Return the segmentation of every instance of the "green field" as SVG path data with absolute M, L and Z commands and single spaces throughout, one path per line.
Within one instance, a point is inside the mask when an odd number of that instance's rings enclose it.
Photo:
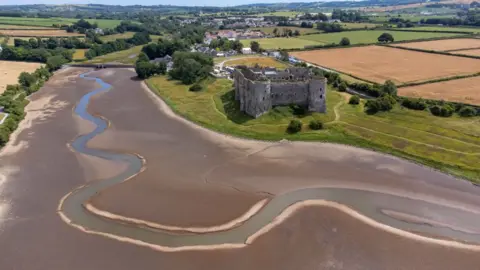
M 315 28 L 304 28 L 300 27 L 284 26 L 277 26 L 275 27 L 268 27 L 254 28 L 254 30 L 259 30 L 265 33 L 269 34 L 273 34 L 273 30 L 276 28 L 278 29 L 278 33 L 282 33 L 283 29 L 290 29 L 293 31 L 297 30 L 299 31 L 301 35 L 303 35 L 307 33 L 315 33 L 324 32 L 320 30 L 318 30 Z
M 43 26 L 50 27 L 54 24 L 71 24 L 79 20 L 78 19 L 68 18 L 37 18 L 15 17 L 0 17 L 0 24 L 9 25 L 37 26 Z M 98 19 L 100 20 L 92 19 L 85 19 L 91 23 L 97 23 L 100 28 L 113 28 L 120 24 L 121 20 L 108 20 Z
M 422 27 L 404 28 L 400 28 L 398 29 L 413 31 L 452 31 L 470 33 L 480 33 L 480 28 L 476 28 L 456 27 L 447 27 L 435 26 L 437 27 L 429 26 L 420 26 Z
M 262 13 L 255 15 L 259 17 L 268 16 L 281 16 L 290 17 L 294 17 L 299 14 L 302 14 L 302 12 L 288 11 L 275 11 L 277 12 Z
M 134 64 L 138 58 L 138 55 L 141 51 L 144 45 L 139 45 L 141 46 L 136 46 L 131 48 L 127 50 L 119 51 L 94 58 L 85 62 L 89 63 L 108 63 L 113 62 L 125 64 Z
M 130 38 L 134 36 L 135 32 L 126 32 L 124 33 L 117 34 L 111 35 L 107 35 L 100 37 L 101 40 L 105 42 L 113 41 L 117 39 L 125 39 Z M 156 42 L 162 36 L 156 35 L 149 35 L 153 42 L 154 41 Z
M 403 14 L 400 16 L 393 14 L 395 15 L 387 16 L 373 16 L 369 17 L 369 19 L 375 22 L 387 22 L 392 18 L 400 18 L 414 22 L 418 22 L 423 19 L 434 18 L 452 18 L 456 16 L 454 15 L 428 15 L 408 14 Z
M 413 32 L 394 31 L 372 30 L 366 31 L 353 31 L 333 33 L 317 34 L 312 35 L 300 36 L 299 39 L 302 39 L 316 42 L 326 44 L 335 43 L 339 43 L 342 38 L 346 37 L 350 39 L 351 44 L 362 44 L 376 43 L 378 38 L 381 34 L 386 32 L 392 34 L 396 42 L 397 41 L 410 40 L 443 37 L 447 37 L 459 35 L 460 34 L 444 33 Z
M 18 25 L 0 24 L 0 29 L 6 29 L 11 30 L 9 29 L 22 30 L 28 29 L 31 30 L 38 29 L 40 30 L 51 29 L 51 27 L 37 26 L 19 25 Z M 55 29 L 57 28 L 52 28 Z M 1 16 L 0 18 L 2 18 Z
M 251 118 L 238 110 L 238 105 L 234 100 L 234 94 L 231 81 L 224 79 L 209 79 L 203 83 L 205 90 L 198 92 L 188 91 L 189 87 L 170 80 L 163 76 L 147 79 L 148 85 L 168 103 L 176 112 L 190 120 L 217 131 L 243 137 L 268 140 L 279 140 L 285 138 L 291 140 L 306 140 L 325 141 L 352 145 L 376 150 L 402 157 L 478 182 L 480 182 L 480 117 L 464 119 L 455 116 L 450 118 L 435 117 L 426 111 L 411 111 L 397 106 L 390 112 L 368 115 L 363 112 L 363 105 L 350 105 L 345 102 L 348 95 L 329 90 L 327 96 L 327 114 L 316 113 L 305 115 L 295 115 L 291 107 L 276 107 L 266 114 L 256 119 Z M 293 135 L 285 132 L 288 122 L 295 117 L 305 124 L 301 132 Z M 325 129 L 317 131 L 310 130 L 306 124 L 313 118 L 325 122 Z
M 241 40 L 242 44 L 247 47 L 250 47 L 250 41 L 256 41 L 260 43 L 261 48 L 266 49 L 284 49 L 303 48 L 306 46 L 317 45 L 321 45 L 321 43 L 305 39 L 295 38 L 266 38 L 262 39 L 255 39 Z
M 369 23 L 340 23 L 344 28 L 349 29 L 359 29 L 370 28 L 374 28 L 380 26 L 379 24 Z

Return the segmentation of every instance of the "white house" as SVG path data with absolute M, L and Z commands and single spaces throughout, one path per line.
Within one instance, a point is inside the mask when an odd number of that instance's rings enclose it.
M 252 52 L 251 48 L 247 47 L 248 48 L 242 48 L 242 54 L 252 54 Z

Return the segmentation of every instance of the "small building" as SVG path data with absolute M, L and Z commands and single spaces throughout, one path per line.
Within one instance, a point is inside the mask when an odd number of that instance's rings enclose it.
M 273 57 L 278 59 L 282 57 L 281 56 L 280 52 L 276 51 L 271 51 L 270 53 L 269 51 L 269 56 Z
M 100 35 L 104 35 L 104 33 L 103 29 L 99 28 L 98 28 L 94 29 L 94 31 L 95 33 Z
M 242 48 L 242 54 L 252 54 L 253 53 L 251 48 L 247 47 L 246 48 Z

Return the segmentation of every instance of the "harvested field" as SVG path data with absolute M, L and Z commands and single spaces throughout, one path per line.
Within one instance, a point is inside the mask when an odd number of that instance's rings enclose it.
M 47 29 L 52 29 L 56 30 L 56 28 L 45 27 L 41 26 L 36 26 L 18 25 L 0 24 L 0 29 L 35 29 L 40 29 L 38 30 Z
M 478 49 L 462 50 L 456 51 L 452 53 L 466 55 L 476 56 L 480 56 L 480 48 Z
M 22 62 L 0 61 L 0 93 L 3 93 L 5 90 L 7 85 L 14 84 L 18 84 L 18 77 L 21 72 L 32 72 L 42 65 L 39 63 Z
M 244 65 L 253 67 L 257 64 L 263 67 L 269 67 L 284 68 L 288 67 L 288 65 L 284 63 L 278 61 L 272 58 L 268 57 L 249 57 L 247 58 L 241 58 L 225 62 L 225 65 L 228 66 Z
M 84 35 L 76 33 L 69 33 L 63 30 L 0 30 L 0 35 L 12 36 L 21 37 L 46 37 L 75 36 L 81 36 L 83 37 Z
M 415 97 L 420 97 L 424 98 L 442 100 L 465 103 L 469 104 L 480 105 L 480 76 L 468 78 L 441 82 L 409 87 L 403 87 L 398 89 L 398 94 L 402 96 Z
M 355 76 L 372 82 L 383 83 L 387 80 L 391 80 L 398 84 L 427 81 L 442 78 L 472 74 L 480 72 L 480 60 L 461 57 L 434 54 L 398 49 L 380 46 L 366 46 L 364 47 L 358 47 L 339 49 L 330 49 L 296 52 L 289 53 L 300 59 L 314 64 L 333 69 L 346 74 Z
M 409 48 L 428 50 L 441 51 L 446 51 L 462 49 L 476 48 L 480 48 L 480 39 L 466 39 L 460 38 L 462 39 L 450 39 L 442 40 L 428 41 L 416 42 L 400 44 L 396 44 L 395 46 Z

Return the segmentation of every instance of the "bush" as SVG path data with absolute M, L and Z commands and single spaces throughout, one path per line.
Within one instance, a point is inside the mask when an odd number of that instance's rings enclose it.
M 323 123 L 319 120 L 311 120 L 309 124 L 310 129 L 314 130 L 318 130 L 323 129 Z
M 338 90 L 341 92 L 345 92 L 347 89 L 347 85 L 343 80 L 338 86 Z
M 410 109 L 417 110 L 425 110 L 427 106 L 426 102 L 422 99 L 410 98 L 404 98 L 401 103 L 402 106 Z
M 287 128 L 287 132 L 290 133 L 296 133 L 300 131 L 301 131 L 302 127 L 302 122 L 298 120 L 291 120 Z
M 431 107 L 430 106 L 430 111 L 433 115 L 438 116 L 445 117 L 449 117 L 453 115 L 454 111 L 454 109 L 449 105 L 436 105 Z
M 347 37 L 343 37 L 340 42 L 341 47 L 342 46 L 346 46 L 350 45 L 350 41 Z
M 368 100 L 365 105 L 366 111 L 368 113 L 372 114 L 376 113 L 380 111 L 390 111 L 393 107 L 393 106 L 396 102 L 395 98 L 389 95 L 385 95 L 379 98 Z
M 470 106 L 463 106 L 458 112 L 459 115 L 463 117 L 472 117 L 477 115 L 477 110 L 474 108 Z
M 349 100 L 349 104 L 356 105 L 360 103 L 360 99 L 358 95 L 355 95 L 351 96 Z
M 193 92 L 201 91 L 203 89 L 202 85 L 201 85 L 197 83 L 193 85 L 188 89 Z

